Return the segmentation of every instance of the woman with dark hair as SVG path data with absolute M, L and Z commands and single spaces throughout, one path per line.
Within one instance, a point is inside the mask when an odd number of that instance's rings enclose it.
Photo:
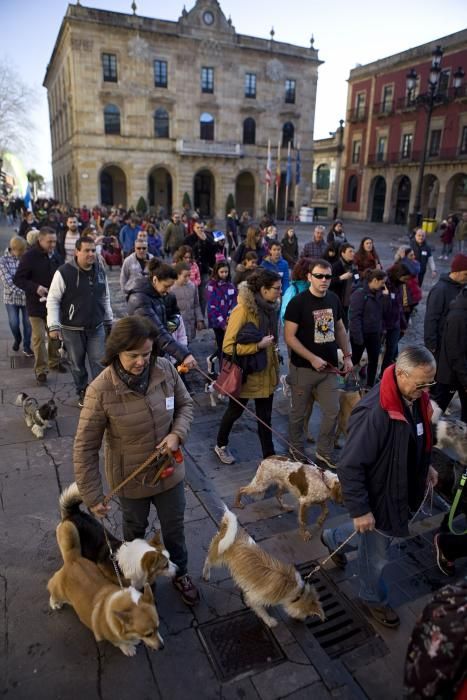
M 332 267 L 338 260 L 340 244 L 336 242 L 331 242 L 327 247 L 322 257 L 322 259 L 329 263 Z
M 327 240 L 328 244 L 333 243 L 340 245 L 348 241 L 347 240 L 343 228 L 343 223 L 341 219 L 336 219 L 332 224 L 330 229 L 327 235 Z
M 383 269 L 378 255 L 375 249 L 373 239 L 370 237 L 364 237 L 361 242 L 357 251 L 354 256 L 354 262 L 357 267 L 359 274 L 362 275 L 368 269 Z
M 99 451 L 104 440 L 104 467 L 109 490 L 114 489 L 152 454 L 155 448 L 165 446 L 174 457 L 154 484 L 156 467 L 153 463 L 117 492 L 122 512 L 123 538 L 128 541 L 145 536 L 151 504 L 155 506 L 160 523 L 164 542 L 172 560 L 178 566 L 177 577 L 172 581 L 187 605 L 194 605 L 200 597 L 187 571 L 187 552 L 184 533 L 185 494 L 184 489 L 185 469 L 180 447 L 186 439 L 193 417 L 192 401 L 176 370 L 170 362 L 154 354 L 154 341 L 158 333 L 149 319 L 136 316 L 122 318 L 116 322 L 107 340 L 104 361 L 106 367 L 97 378 L 88 385 L 75 438 L 73 456 L 76 481 L 85 504 L 98 518 L 104 518 L 110 509 L 104 502 L 104 489 L 99 468 Z
M 383 319 L 383 314 L 385 299 L 389 294 L 385 285 L 386 273 L 381 270 L 367 270 L 364 275 L 362 286 L 357 287 L 351 294 L 349 312 L 350 326 L 349 326 L 352 351 L 352 362 L 355 367 L 359 362 L 366 348 L 368 356 L 367 381 L 367 387 L 372 388 L 375 382 L 381 343 Z
M 312 259 L 308 257 L 301 257 L 296 263 L 292 271 L 292 281 L 282 297 L 280 311 L 280 319 L 283 324 L 286 309 L 288 304 L 293 297 L 309 288 L 309 283 L 308 279 L 309 267 Z
M 282 248 L 282 255 L 288 264 L 290 268 L 293 268 L 299 257 L 299 251 L 298 240 L 293 227 L 288 227 L 283 238 L 281 242 Z
M 266 249 L 262 242 L 262 234 L 259 228 L 255 226 L 250 226 L 248 227 L 245 240 L 240 243 L 234 254 L 232 259 L 237 265 L 243 262 L 244 259 L 247 252 L 254 251 L 257 255 L 257 261 L 258 267 L 261 263 L 266 254 Z
M 385 332 L 385 352 L 382 363 L 381 370 L 381 375 L 388 366 L 394 363 L 397 358 L 398 352 L 398 343 L 401 336 L 405 331 L 407 326 L 403 309 L 403 286 L 411 276 L 405 266 L 401 262 L 397 262 L 387 270 L 387 275 L 386 286 L 389 293 L 387 305 L 385 305 L 383 316 L 383 329 Z
M 189 368 L 193 368 L 197 364 L 189 349 L 174 340 L 170 333 L 177 329 L 179 323 L 180 313 L 175 296 L 169 292 L 177 278 L 177 271 L 171 266 L 153 257 L 147 265 L 147 276 L 137 280 L 128 297 L 127 304 L 129 315 L 137 314 L 149 318 L 155 326 L 158 333 L 155 340 L 158 353 L 162 354 L 166 353 L 175 358 L 177 362 L 182 363 Z
M 245 367 L 249 358 L 255 355 L 256 365 L 264 368 L 249 373 L 245 370 L 238 403 L 230 398 L 228 406 L 221 421 L 214 450 L 221 462 L 225 464 L 233 464 L 235 459 L 228 448 L 229 435 L 235 422 L 240 418 L 250 398 L 255 400 L 255 413 L 267 426 L 271 425 L 272 408 L 274 391 L 278 381 L 279 360 L 277 351 L 279 298 L 281 293 L 281 278 L 277 273 L 259 268 L 239 289 L 237 306 L 232 311 L 226 329 L 223 346 L 223 354 L 238 356 L 239 362 L 245 360 Z M 271 430 L 258 422 L 257 427 L 261 444 L 263 459 L 275 453 Z M 248 336 L 256 335 L 257 339 L 252 342 L 241 342 L 238 338 L 248 330 Z

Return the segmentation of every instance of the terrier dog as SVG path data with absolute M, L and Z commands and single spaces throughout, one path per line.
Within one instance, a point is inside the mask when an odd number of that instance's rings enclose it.
M 170 555 L 161 542 L 159 533 L 155 534 L 151 540 L 147 542 L 142 539 L 136 539 L 130 542 L 122 542 L 112 535 L 109 531 L 105 530 L 120 570 L 125 580 L 125 585 L 129 584 L 138 589 L 142 589 L 146 583 L 152 584 L 157 576 L 174 577 L 178 567 L 170 560 Z M 94 562 L 105 576 L 114 583 L 119 583 L 110 555 L 109 547 L 105 538 L 103 525 L 93 516 L 81 510 L 80 506 L 82 501 L 77 484 L 74 482 L 61 493 L 59 501 L 61 517 L 62 521 L 71 521 L 78 530 L 81 544 L 82 556 Z
M 246 532 L 239 528 L 237 518 L 226 506 L 225 513 L 221 522 L 219 531 L 214 537 L 210 545 L 203 569 L 203 579 L 209 580 L 211 566 L 226 566 L 235 582 L 242 590 L 245 602 L 269 628 L 278 625 L 277 621 L 267 613 L 266 607 L 280 604 L 293 619 L 304 620 L 311 615 L 317 615 L 324 621 L 324 613 L 314 587 L 304 581 L 293 565 L 288 565 L 273 557 L 260 548 Z
M 15 401 L 15 405 L 23 408 L 25 422 L 27 426 L 36 438 L 42 439 L 46 429 L 52 426 L 51 421 L 56 418 L 58 410 L 55 401 L 51 399 L 40 406 L 36 399 L 27 395 L 26 393 L 22 392 L 17 397 Z
M 435 431 L 437 443 L 437 447 L 449 447 L 455 452 L 462 465 L 467 465 L 467 424 L 459 420 L 455 420 L 441 419 L 442 414 L 442 410 L 435 401 L 431 400 L 431 404 L 433 409 L 433 414 L 431 419 L 432 423 L 435 427 Z
M 330 499 L 336 503 L 341 504 L 343 500 L 341 485 L 337 476 L 329 470 L 323 471 L 313 464 L 304 464 L 290 460 L 286 457 L 280 456 L 271 456 L 261 462 L 253 479 L 248 485 L 240 488 L 237 494 L 234 506 L 242 508 L 241 499 L 242 495 L 262 493 L 270 486 L 275 484 L 279 487 L 276 497 L 282 510 L 293 510 L 283 505 L 282 497 L 285 492 L 289 492 L 296 497 L 299 503 L 299 511 L 298 516 L 300 532 L 304 540 L 309 541 L 313 535 L 306 527 L 306 519 L 308 507 L 318 504 L 321 508 L 321 513 L 317 520 L 317 525 L 322 526 L 329 512 L 326 501 Z
M 134 656 L 136 652 L 136 645 L 141 641 L 152 649 L 162 649 L 164 645 L 163 640 L 158 631 L 159 619 L 149 584 L 145 585 L 143 594 L 132 587 L 123 589 L 109 582 L 93 562 L 82 557 L 78 530 L 71 521 L 64 521 L 57 526 L 57 541 L 65 564 L 52 576 L 47 585 L 50 596 L 49 604 L 52 609 L 60 609 L 65 602 L 72 606 L 82 623 L 92 631 L 97 641 L 107 640 L 128 656 Z

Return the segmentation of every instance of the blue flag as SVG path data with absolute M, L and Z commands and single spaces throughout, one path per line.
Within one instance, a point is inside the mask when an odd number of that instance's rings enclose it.
M 301 176 L 301 167 L 300 150 L 297 150 L 296 159 L 296 169 L 295 182 L 296 186 L 298 186 L 300 182 Z
M 286 186 L 289 187 L 291 183 L 292 177 L 292 169 L 291 156 L 290 151 L 289 151 L 287 159 L 286 176 Z

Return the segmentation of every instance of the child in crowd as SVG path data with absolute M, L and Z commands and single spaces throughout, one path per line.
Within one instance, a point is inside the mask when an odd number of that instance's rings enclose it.
M 193 258 L 193 253 L 191 247 L 187 245 L 183 245 L 178 248 L 173 257 L 173 261 L 175 264 L 180 262 L 184 262 L 189 265 L 190 272 L 189 279 L 193 283 L 197 289 L 201 283 L 201 278 L 199 266 Z
M 177 278 L 171 290 L 176 297 L 178 306 L 184 323 L 188 344 L 192 342 L 196 335 L 196 331 L 204 328 L 203 316 L 200 308 L 199 299 L 196 287 L 190 279 L 190 265 L 183 261 L 175 264 L 174 268 L 177 274 Z
M 250 251 L 246 253 L 246 254 L 241 263 L 237 265 L 236 270 L 234 281 L 235 286 L 238 287 L 241 282 L 246 281 L 251 274 L 256 270 L 258 263 L 258 257 L 255 251 Z
M 150 254 L 156 257 L 161 258 L 163 257 L 163 251 L 162 247 L 163 243 L 162 237 L 154 224 L 149 223 L 146 227 L 148 250 Z
M 208 373 L 213 373 L 213 364 L 217 356 L 220 370 L 222 359 L 222 346 L 228 319 L 232 310 L 237 305 L 237 290 L 234 284 L 230 280 L 230 267 L 226 260 L 217 262 L 214 266 L 211 278 L 208 283 L 206 289 L 206 294 L 208 321 L 209 327 L 214 330 L 217 348 L 213 354 L 207 358 Z

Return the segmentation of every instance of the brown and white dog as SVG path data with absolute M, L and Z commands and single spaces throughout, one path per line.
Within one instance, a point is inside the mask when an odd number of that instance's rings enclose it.
M 136 539 L 130 542 L 121 542 L 106 529 L 107 536 L 124 579 L 124 584 L 140 589 L 147 583 L 152 584 L 157 576 L 174 577 L 177 567 L 170 559 L 170 555 L 161 542 L 159 532 L 150 540 Z M 59 501 L 61 517 L 62 521 L 69 520 L 73 522 L 79 533 L 83 557 L 95 562 L 107 578 L 114 583 L 119 583 L 110 556 L 110 551 L 105 537 L 103 525 L 93 516 L 80 509 L 82 499 L 75 481 L 61 493 Z
M 56 531 L 58 544 L 65 564 L 52 576 L 47 585 L 50 596 L 49 604 L 52 609 L 60 609 L 65 603 L 72 606 L 82 623 L 92 631 L 97 641 L 107 640 L 128 656 L 135 656 L 136 646 L 141 641 L 150 648 L 159 650 L 164 647 L 163 640 L 158 631 L 159 619 L 149 584 L 145 584 L 143 594 L 132 587 L 122 589 L 109 581 L 93 562 L 81 556 L 80 540 L 78 530 L 72 522 L 68 520 L 59 524 Z
M 316 522 L 321 527 L 329 512 L 327 505 L 329 499 L 339 504 L 343 503 L 342 489 L 338 477 L 329 470 L 323 471 L 313 464 L 306 464 L 289 460 L 286 456 L 271 456 L 261 462 L 253 479 L 248 485 L 240 488 L 236 495 L 235 507 L 242 507 L 241 496 L 262 493 L 270 486 L 275 484 L 279 487 L 276 496 L 281 508 L 290 510 L 283 505 L 282 497 L 285 492 L 289 492 L 296 497 L 299 503 L 299 511 L 298 516 L 301 535 L 305 541 L 311 539 L 312 534 L 306 527 L 306 518 L 308 508 L 313 505 L 320 505 L 321 513 Z
M 467 465 L 467 424 L 460 420 L 455 420 L 442 418 L 442 410 L 435 401 L 431 400 L 433 412 L 431 420 L 435 428 L 437 447 L 447 447 L 452 449 L 456 454 L 459 460 L 462 465 Z
M 292 618 L 303 620 L 312 615 L 317 615 L 324 621 L 324 613 L 314 587 L 304 581 L 293 565 L 284 563 L 262 550 L 246 532 L 239 527 L 235 514 L 225 507 L 225 513 L 221 522 L 219 531 L 214 537 L 210 545 L 203 569 L 203 579 L 209 580 L 211 566 L 226 566 L 235 582 L 241 589 L 246 603 L 267 626 L 272 627 L 278 625 L 277 621 L 267 613 L 266 608 L 275 605 L 281 605 Z

